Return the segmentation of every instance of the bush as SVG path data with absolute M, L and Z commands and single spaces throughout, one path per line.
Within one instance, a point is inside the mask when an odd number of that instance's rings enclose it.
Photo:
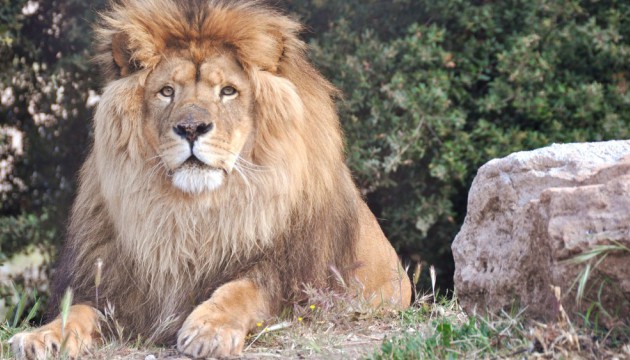
M 79 0 L 67 0 L 54 2 L 10 1 L 4 0 L 0 9 L 0 114 L 0 160 L 3 164 L 0 179 L 0 196 L 2 200 L 0 219 L 3 229 L 0 233 L 2 258 L 7 258 L 31 245 L 59 244 L 64 232 L 65 220 L 73 196 L 76 173 L 89 147 L 92 110 L 87 102 L 90 90 L 98 88 L 88 50 L 91 39 L 89 21 L 95 17 L 94 10 Z
M 74 191 L 76 173 L 89 147 L 92 110 L 86 102 L 91 89 L 98 89 L 94 70 L 90 64 L 88 47 L 91 42 L 90 23 L 95 11 L 80 0 L 46 1 L 0 0 L 0 253 L 0 265 L 17 254 L 36 252 L 47 261 L 53 255 L 65 232 L 66 218 Z M 44 267 L 24 274 L 4 274 L 0 286 L 0 295 L 10 309 L 19 300 L 24 304 L 33 305 L 40 291 L 47 289 L 46 279 L 49 268 L 45 260 Z M 42 294 L 42 304 L 47 300 Z
M 370 205 L 380 219 L 385 232 L 399 250 L 436 266 L 442 275 L 439 284 L 450 286 L 453 268 L 450 245 L 465 216 L 467 192 L 478 167 L 492 158 L 504 156 L 512 152 L 537 148 L 556 142 L 594 141 L 628 137 L 630 118 L 628 85 L 630 45 L 630 4 L 624 1 L 504 1 L 498 2 L 455 0 L 436 1 L 400 0 L 388 4 L 378 1 L 322 1 L 306 17 L 314 26 L 310 41 L 315 62 L 346 95 L 339 104 L 347 141 L 349 162 Z M 313 9 L 310 1 L 291 1 L 293 8 L 301 12 Z

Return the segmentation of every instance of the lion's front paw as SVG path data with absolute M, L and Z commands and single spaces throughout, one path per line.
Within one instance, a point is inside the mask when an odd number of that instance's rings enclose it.
M 82 339 L 74 334 L 68 334 L 67 339 L 64 344 L 60 329 L 42 328 L 29 332 L 24 332 L 14 335 L 9 341 L 14 356 L 18 359 L 26 359 L 31 360 L 48 359 L 66 355 L 70 358 L 76 358 L 80 355 L 87 349 L 89 345 L 86 340 L 91 343 L 91 339 Z
M 242 352 L 247 331 L 236 319 L 215 308 L 203 304 L 191 313 L 178 333 L 178 337 L 177 346 L 179 351 L 185 354 L 196 358 L 215 357 L 220 357 L 238 355 Z
M 57 356 L 61 345 L 60 336 L 61 335 L 51 330 L 47 330 L 41 331 L 37 330 L 32 332 L 24 332 L 16 334 L 8 341 L 11 346 L 12 352 L 17 359 L 44 359 Z
M 96 310 L 89 306 L 85 305 L 74 305 L 70 307 L 65 328 L 65 333 L 62 329 L 62 322 L 60 318 L 55 319 L 50 323 L 42 327 L 29 332 L 24 332 L 16 334 L 8 341 L 16 358 L 32 360 L 39 359 L 46 359 L 61 356 L 66 356 L 70 358 L 76 358 L 89 350 L 95 343 L 98 339 L 97 330 L 98 315 Z

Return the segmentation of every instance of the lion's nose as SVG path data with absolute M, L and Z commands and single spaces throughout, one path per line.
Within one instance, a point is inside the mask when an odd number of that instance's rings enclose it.
M 174 132 L 181 137 L 186 139 L 192 144 L 200 136 L 207 133 L 213 129 L 214 125 L 213 123 L 193 122 L 187 121 L 181 123 L 177 125 L 173 128 Z

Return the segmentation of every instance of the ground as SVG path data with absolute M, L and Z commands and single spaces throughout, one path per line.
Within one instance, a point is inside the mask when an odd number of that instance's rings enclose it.
M 410 309 L 402 311 L 374 310 L 357 301 L 349 300 L 333 294 L 313 293 L 310 304 L 292 309 L 280 318 L 268 323 L 261 323 L 257 330 L 249 337 L 242 359 L 412 359 L 472 359 L 482 358 L 545 359 L 630 359 L 630 328 L 625 325 L 612 329 L 600 329 L 594 324 L 577 325 L 563 317 L 545 324 L 525 319 L 523 313 L 503 314 L 491 317 L 476 317 L 466 315 L 459 306 L 456 297 L 445 298 L 435 303 L 432 295 L 422 296 Z M 107 344 L 86 357 L 96 359 L 136 359 L 145 360 L 168 359 L 188 359 L 173 349 L 155 347 L 125 338 L 123 330 L 120 338 L 112 338 Z M 3 342 L 1 358 L 10 358 L 6 341 L 14 333 L 25 327 L 7 321 L 0 331 Z

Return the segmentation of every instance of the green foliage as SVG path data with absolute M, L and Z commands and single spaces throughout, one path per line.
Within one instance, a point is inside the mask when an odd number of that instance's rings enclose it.
M 94 8 L 80 0 L 46 1 L 0 0 L 0 263 L 10 260 L 13 255 L 35 251 L 48 260 L 62 239 L 67 216 L 74 191 L 76 174 L 89 145 L 92 110 L 87 103 L 88 93 L 99 88 L 90 61 L 89 48 L 91 41 L 90 27 L 95 15 Z M 35 271 L 36 278 L 19 274 L 4 275 L 0 287 L 0 296 L 6 300 L 5 306 L 16 306 L 27 301 L 27 310 L 35 303 L 34 290 L 47 290 L 43 273 Z M 15 287 L 24 294 L 29 294 L 28 298 L 14 296 Z M 41 293 L 42 304 L 46 302 L 47 294 Z M 105 1 L 91 2 L 96 7 Z
M 485 2 L 460 0 L 432 1 L 394 1 L 386 5 L 379 1 L 296 1 L 290 2 L 293 9 L 307 13 L 306 19 L 315 26 L 311 32 L 312 58 L 323 71 L 346 95 L 339 103 L 347 141 L 348 160 L 360 186 L 390 239 L 403 253 L 416 254 L 427 263 L 437 265 L 441 284 L 449 283 L 452 273 L 450 245 L 465 215 L 467 191 L 478 167 L 493 158 L 558 142 L 595 141 L 628 137 L 630 118 L 628 89 L 630 44 L 630 4 L 625 1 L 604 1 L 550 0 Z
M 92 112 L 87 103 L 88 94 L 98 86 L 90 61 L 89 46 L 91 42 L 90 23 L 95 17 L 94 9 L 79 0 L 69 0 L 53 2 L 0 0 L 0 90 L 0 162 L 5 162 L 0 180 L 0 197 L 2 201 L 0 208 L 0 252 L 3 259 L 34 245 L 58 244 L 64 231 L 65 221 L 74 190 L 76 173 L 89 145 L 90 120 Z
M 14 217 L 12 216 L 0 217 L 0 251 L 0 264 L 6 260 L 6 255 L 25 252 L 35 244 L 41 247 L 48 246 L 57 239 L 56 229 L 54 227 L 46 226 L 47 214 L 43 213 L 40 217 L 33 214 L 24 214 Z

